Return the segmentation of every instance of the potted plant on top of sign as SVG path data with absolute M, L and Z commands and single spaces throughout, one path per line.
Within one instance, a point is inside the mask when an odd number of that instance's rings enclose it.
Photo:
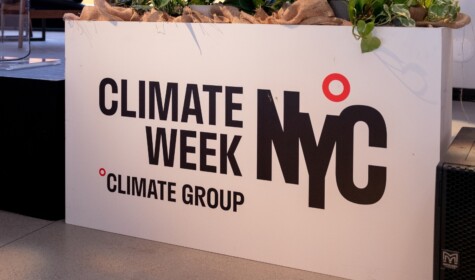
M 64 19 L 152 21 L 216 23 L 289 24 L 342 25 L 352 25 L 352 33 L 357 40 L 361 40 L 360 46 L 363 53 L 374 51 L 381 46 L 381 41 L 374 33 L 375 26 L 393 26 L 416 27 L 414 26 L 460 28 L 470 23 L 470 17 L 460 12 L 459 0 L 95 0 L 95 6 L 84 8 L 80 17 L 72 14 L 66 14 Z M 196 7 L 189 6 L 200 6 L 208 9 L 198 11 Z
M 363 53 L 370 52 L 380 47 L 381 43 L 380 39 L 372 33 L 375 26 L 389 25 L 410 27 L 419 26 L 444 26 L 454 28 L 458 28 L 464 26 L 470 22 L 470 17 L 460 13 L 460 8 L 458 0 L 348 0 L 348 9 L 349 19 L 353 26 L 353 34 L 356 39 L 361 40 L 361 50 Z

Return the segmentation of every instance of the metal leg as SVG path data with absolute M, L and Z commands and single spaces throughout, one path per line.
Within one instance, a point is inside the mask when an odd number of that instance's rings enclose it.
M 23 31 L 24 27 L 23 22 L 24 19 L 23 18 L 25 10 L 25 5 L 24 0 L 22 0 L 20 1 L 19 14 L 19 19 L 18 38 L 18 48 L 23 48 Z
M 34 41 L 45 41 L 46 35 L 46 19 L 41 19 L 41 35 L 42 33 L 41 37 L 37 38 L 32 38 L 29 40 Z

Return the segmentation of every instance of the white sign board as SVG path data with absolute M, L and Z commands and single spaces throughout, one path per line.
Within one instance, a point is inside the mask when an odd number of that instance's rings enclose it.
M 382 39 L 382 47 L 373 53 L 362 54 L 349 26 L 302 26 L 66 21 L 66 222 L 72 224 L 351 279 L 418 280 L 432 278 L 436 166 L 451 137 L 451 69 L 443 68 L 451 63 L 451 32 L 443 28 L 379 28 L 374 33 Z

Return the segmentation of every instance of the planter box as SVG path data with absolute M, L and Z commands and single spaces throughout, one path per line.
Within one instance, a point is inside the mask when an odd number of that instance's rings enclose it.
M 363 55 L 351 33 L 351 27 L 109 22 L 66 21 L 66 223 L 249 259 L 352 279 L 416 280 L 431 279 L 433 268 L 435 177 L 437 164 L 448 146 L 451 135 L 451 67 L 451 30 L 443 28 L 377 28 L 374 33 L 382 39 L 382 48 Z

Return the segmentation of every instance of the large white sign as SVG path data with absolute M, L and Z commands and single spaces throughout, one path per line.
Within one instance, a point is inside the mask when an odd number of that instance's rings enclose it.
M 352 279 L 415 280 L 432 279 L 436 166 L 451 137 L 451 69 L 446 69 L 452 58 L 450 30 L 443 28 L 378 28 L 374 33 L 382 39 L 381 49 L 363 55 L 348 26 L 302 26 L 66 21 L 66 223 Z

